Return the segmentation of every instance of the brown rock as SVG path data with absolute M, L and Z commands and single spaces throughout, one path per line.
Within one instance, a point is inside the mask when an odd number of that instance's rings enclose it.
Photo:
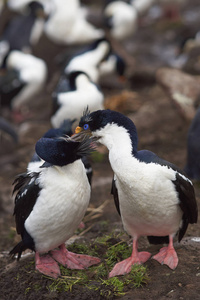
M 176 69 L 166 68 L 162 68 L 157 70 L 156 77 L 157 81 L 162 87 L 173 102 L 180 113 L 185 119 L 192 120 L 195 114 L 195 104 L 200 94 L 200 90 L 199 77 L 190 75 Z

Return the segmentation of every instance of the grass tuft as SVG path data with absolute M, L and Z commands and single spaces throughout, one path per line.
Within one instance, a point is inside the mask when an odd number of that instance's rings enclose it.
M 138 288 L 148 283 L 149 279 L 146 266 L 140 265 L 134 265 L 130 273 L 123 276 L 108 278 L 108 274 L 116 263 L 131 256 L 132 247 L 129 247 L 126 242 L 120 240 L 120 234 L 117 235 L 112 233 L 112 234 L 97 238 L 94 243 L 89 246 L 83 243 L 73 244 L 68 247 L 68 250 L 73 252 L 101 257 L 103 261 L 98 265 L 96 265 L 84 270 L 72 270 L 65 268 L 67 267 L 60 266 L 61 274 L 62 276 L 56 280 L 51 278 L 51 282 L 47 287 L 48 290 L 52 292 L 71 292 L 75 286 L 81 286 L 90 290 L 97 291 L 100 295 L 106 299 L 124 295 L 130 288 Z

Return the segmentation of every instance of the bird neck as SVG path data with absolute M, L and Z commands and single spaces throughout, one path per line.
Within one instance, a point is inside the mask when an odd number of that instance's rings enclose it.
M 94 65 L 96 65 L 100 63 L 108 53 L 109 49 L 109 44 L 106 42 L 102 42 L 102 43 L 98 45 L 98 47 L 90 52 L 88 56 L 91 57 L 90 64 L 92 61 Z
M 77 90 L 87 90 L 88 87 L 92 85 L 87 76 L 83 74 L 81 75 L 79 75 L 76 80 L 76 84 Z
M 109 158 L 112 168 L 114 172 L 117 172 L 117 170 L 122 168 L 122 164 L 125 168 L 134 160 L 138 161 L 135 157 L 135 156 L 137 152 L 137 137 L 134 133 L 134 135 L 129 134 L 129 133 L 125 128 L 112 124 L 108 124 L 108 125 L 104 127 L 105 128 L 95 135 L 100 136 L 102 137 L 98 140 L 108 148 L 109 152 Z

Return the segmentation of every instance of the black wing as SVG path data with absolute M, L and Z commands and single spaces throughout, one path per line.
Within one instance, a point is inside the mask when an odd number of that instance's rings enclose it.
M 198 215 L 198 210 L 194 189 L 192 183 L 188 180 L 184 178 L 178 173 L 176 175 L 176 180 L 174 181 L 173 182 L 175 186 L 177 192 L 179 196 L 180 202 L 180 206 L 183 212 L 183 217 L 182 219 L 183 223 L 178 235 L 178 240 L 181 241 L 187 229 L 189 222 L 190 224 L 197 223 Z
M 41 189 L 38 184 L 37 181 L 39 174 L 40 173 L 29 173 L 31 174 L 23 173 L 25 174 L 20 174 L 15 180 L 13 184 L 15 185 L 13 191 L 14 194 L 17 190 L 17 193 L 15 199 L 14 216 L 15 214 L 16 227 L 17 233 L 23 235 L 24 229 L 24 225 L 25 221 L 31 212 L 36 202 L 38 196 Z
M 149 163 L 153 163 L 158 164 L 162 166 L 166 166 L 176 171 L 185 176 L 187 176 L 186 175 L 183 170 L 182 170 L 176 166 L 176 165 L 161 158 L 154 153 L 148 150 L 140 150 L 142 151 L 138 151 L 136 157 L 137 158 L 142 162 Z
M 188 179 L 184 179 L 183 174 L 187 178 L 184 172 L 175 165 L 159 157 L 154 153 L 150 151 L 146 150 L 142 150 L 137 152 L 137 158 L 141 161 L 147 163 L 155 163 L 164 166 L 166 166 L 172 169 L 176 172 L 176 180 L 173 182 L 177 191 L 179 195 L 180 202 L 180 206 L 183 212 L 183 223 L 178 235 L 178 240 L 181 241 L 187 229 L 189 223 L 196 223 L 198 215 L 197 205 L 195 197 L 193 186 Z M 147 238 L 151 244 L 160 244 L 169 242 L 168 236 L 163 237 L 149 236 Z

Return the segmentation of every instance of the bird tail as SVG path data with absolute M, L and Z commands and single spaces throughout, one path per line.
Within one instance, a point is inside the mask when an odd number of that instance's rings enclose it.
M 154 244 L 155 245 L 169 243 L 169 237 L 167 236 L 149 236 L 147 237 L 150 244 Z
M 9 254 L 13 259 L 15 255 L 18 254 L 17 259 L 18 261 L 21 257 L 22 252 L 26 250 L 27 248 L 24 244 L 22 240 L 21 242 L 19 242 L 10 252 Z

